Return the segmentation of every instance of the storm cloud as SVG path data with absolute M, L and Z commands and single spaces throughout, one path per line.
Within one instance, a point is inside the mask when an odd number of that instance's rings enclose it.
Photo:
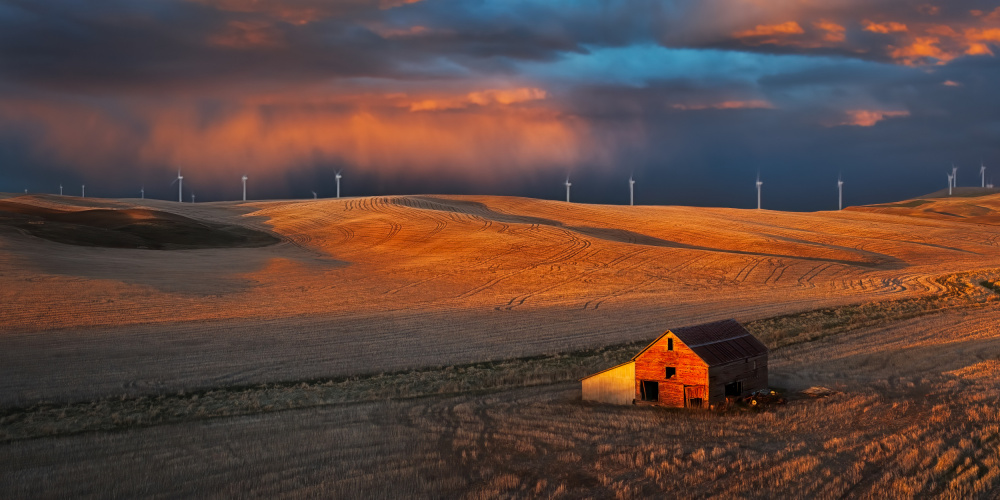
M 236 198 L 241 174 L 251 175 L 254 198 L 301 197 L 332 192 L 332 172 L 343 170 L 345 194 L 436 193 L 486 193 L 560 198 L 565 176 L 573 178 L 575 201 L 618 204 L 627 200 L 627 177 L 635 175 L 638 203 L 751 207 L 754 203 L 753 180 L 758 170 L 765 181 L 765 207 L 808 211 L 833 208 L 836 177 L 844 176 L 847 204 L 871 203 L 919 195 L 944 187 L 946 167 L 959 164 L 959 184 L 978 184 L 979 161 L 1000 168 L 1000 99 L 994 90 L 1000 79 L 1000 8 L 981 1 L 926 2 L 838 0 L 823 2 L 736 0 L 677 1 L 405 0 L 189 0 L 109 1 L 95 5 L 66 0 L 0 0 L 0 191 L 54 192 L 58 186 L 85 183 L 94 196 L 134 196 L 143 185 L 148 195 L 171 197 L 169 183 L 179 168 L 201 201 Z

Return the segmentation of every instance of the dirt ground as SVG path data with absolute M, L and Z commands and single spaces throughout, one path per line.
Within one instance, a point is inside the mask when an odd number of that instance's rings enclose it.
M 773 383 L 786 385 L 789 394 L 816 384 L 835 391 L 829 398 L 794 397 L 788 404 L 757 411 L 738 411 L 725 414 L 581 403 L 578 382 L 479 394 L 377 401 L 120 431 L 12 442 L 0 446 L 0 487 L 15 497 L 90 495 L 172 497 L 200 494 L 302 497 L 467 497 L 643 498 L 653 496 L 772 498 L 911 498 L 915 497 L 994 498 L 1000 493 L 1000 418 L 995 405 L 1000 396 L 1000 327 L 995 319 L 1000 310 L 994 306 L 967 311 L 951 311 L 878 328 L 853 331 L 773 351 L 771 366 Z

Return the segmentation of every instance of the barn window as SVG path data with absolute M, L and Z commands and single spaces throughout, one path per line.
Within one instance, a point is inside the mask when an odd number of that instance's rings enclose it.
M 640 386 L 642 401 L 658 401 L 658 383 L 654 381 L 642 381 Z
M 668 338 L 667 341 L 667 350 L 669 351 L 673 351 L 674 349 L 674 341 L 672 338 Z
M 676 368 L 674 367 L 666 367 L 665 370 L 665 377 L 666 379 L 670 379 L 676 375 Z

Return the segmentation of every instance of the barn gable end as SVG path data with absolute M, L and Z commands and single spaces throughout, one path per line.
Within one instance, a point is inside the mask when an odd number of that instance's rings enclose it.
M 635 403 L 655 404 L 681 408 L 693 405 L 701 406 L 707 400 L 708 365 L 680 338 L 673 332 L 667 331 L 633 358 L 635 365 Z

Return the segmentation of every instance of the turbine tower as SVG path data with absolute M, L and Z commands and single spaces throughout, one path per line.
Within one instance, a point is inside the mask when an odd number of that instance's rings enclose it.
M 184 178 L 181 174 L 181 172 L 179 168 L 177 178 L 173 181 L 178 183 L 178 202 L 181 203 L 183 202 L 182 195 L 182 188 L 183 178 Z
M 85 185 L 81 185 L 81 197 L 84 198 L 85 198 Z
M 985 174 L 986 168 L 983 162 L 981 160 L 981 170 L 980 168 L 981 175 L 981 179 L 982 187 L 984 188 L 986 187 L 985 178 Z
M 317 192 L 313 191 L 312 192 L 314 199 L 315 201 L 317 198 Z
M 629 180 L 630 200 L 630 206 L 634 206 L 634 186 L 635 182 L 632 176 L 631 175 Z
M 341 197 L 340 192 L 340 183 L 342 176 L 340 171 L 338 171 L 335 176 L 336 184 L 336 198 L 340 198 Z
M 248 176 L 243 174 L 242 179 L 243 197 L 243 201 L 246 201 L 246 181 L 248 180 Z
M 838 175 L 838 183 L 837 181 L 838 189 L 838 210 L 842 210 L 842 190 L 844 182 L 842 181 L 842 177 Z
M 191 202 L 192 204 L 195 203 L 195 195 L 192 191 L 191 196 Z
M 59 188 L 59 192 L 60 196 L 63 196 L 63 187 L 60 183 Z
M 572 184 L 570 183 L 569 178 L 570 177 L 567 177 L 565 182 L 566 192 L 566 200 L 568 204 L 570 201 L 570 188 Z
M 948 192 L 949 196 L 952 196 L 954 174 L 948 174 Z
M 756 183 L 757 195 L 757 209 L 760 210 L 761 208 L 761 187 L 763 183 L 760 179 L 760 176 L 758 171 Z
M 145 200 L 144 199 L 144 186 L 140 188 L 141 199 Z
M 957 187 L 957 173 L 958 167 L 954 166 L 954 163 L 952 166 L 952 185 L 953 187 Z

